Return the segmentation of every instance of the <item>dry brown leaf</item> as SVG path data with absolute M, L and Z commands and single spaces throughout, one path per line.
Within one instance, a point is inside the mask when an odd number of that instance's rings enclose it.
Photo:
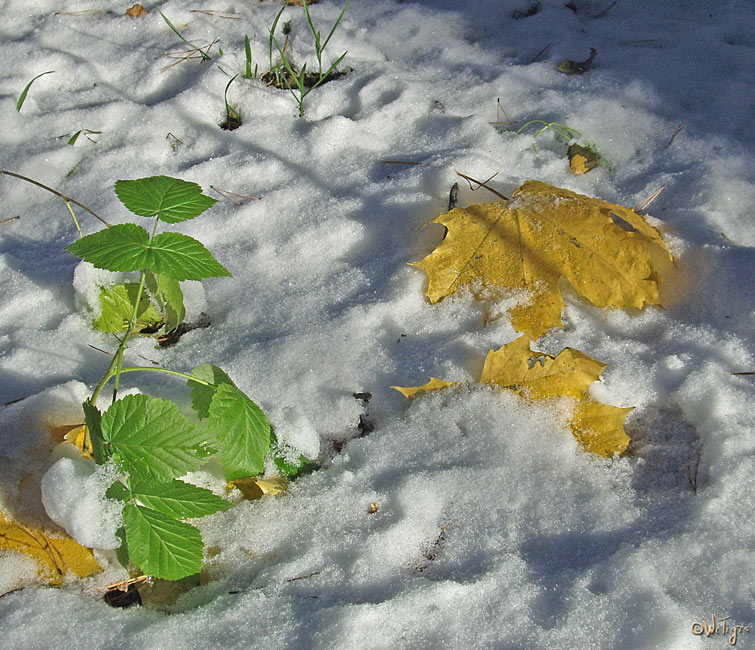
M 512 326 L 536 339 L 551 327 L 562 327 L 561 314 L 564 303 L 558 284 L 563 276 L 578 293 L 597 306 L 631 307 L 641 309 L 646 305 L 659 304 L 660 271 L 669 267 L 673 259 L 658 232 L 637 213 L 624 207 L 535 181 L 528 181 L 518 188 L 510 200 L 471 205 L 441 214 L 431 222 L 446 225 L 447 236 L 432 253 L 415 265 L 428 274 L 427 296 L 432 304 L 469 284 L 479 296 L 524 289 L 529 293 L 530 302 L 515 307 L 510 311 Z
M 137 3 L 126 10 L 125 15 L 132 17 L 138 17 L 144 15 L 148 13 L 141 3 Z
M 514 341 L 488 353 L 479 382 L 494 385 L 517 393 L 531 399 L 546 399 L 561 396 L 566 396 L 576 399 L 577 403 L 569 423 L 574 436 L 586 450 L 607 457 L 624 453 L 630 441 L 623 428 L 623 423 L 631 408 L 621 408 L 596 402 L 588 396 L 589 385 L 599 379 L 606 365 L 591 358 L 577 350 L 567 348 L 555 356 L 531 351 L 529 336 L 523 335 Z M 410 399 L 424 393 L 442 389 L 455 384 L 433 378 L 424 386 L 407 388 L 394 387 Z
M 21 552 L 31 557 L 36 561 L 43 576 L 51 585 L 60 585 L 67 573 L 72 572 L 78 577 L 83 578 L 101 570 L 90 551 L 65 534 L 52 535 L 37 529 L 29 528 L 16 522 L 9 521 L 0 513 L 0 550 Z

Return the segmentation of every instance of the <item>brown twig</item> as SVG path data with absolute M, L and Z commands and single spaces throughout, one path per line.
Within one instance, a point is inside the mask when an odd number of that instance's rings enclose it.
M 73 199 L 50 187 L 28 177 L 9 171 L 0 169 L 0 175 L 8 175 L 25 181 L 38 186 L 54 194 L 60 198 L 65 202 L 71 203 L 76 205 L 88 212 L 106 226 L 110 227 L 111 225 L 92 210 L 85 205 Z
M 472 183 L 476 183 L 479 187 L 483 187 L 492 193 L 504 200 L 509 200 L 509 197 L 507 197 L 501 193 L 487 185 L 488 182 L 497 176 L 497 172 L 485 181 L 481 182 L 458 171 L 456 173 L 470 183 L 470 187 L 474 192 L 476 188 L 472 188 Z
M 7 224 L 11 222 L 20 218 L 20 216 L 15 216 L 17 217 L 12 217 L 8 219 L 4 220 L 0 222 L 0 226 L 6 225 Z
M 261 197 L 239 194 L 210 185 L 210 188 L 216 192 L 219 193 L 235 203 L 242 204 L 240 201 L 236 201 L 228 196 L 224 195 L 229 195 L 242 198 L 253 200 L 261 200 Z
M 666 187 L 668 185 L 665 183 L 660 187 L 648 197 L 636 205 L 634 209 L 637 212 L 644 210 L 657 198 Z
M 229 11 L 206 9 L 193 9 L 189 12 L 196 13 L 200 13 L 212 16 L 231 19 L 240 19 L 241 17 L 237 15 L 235 11 Z
M 669 148 L 673 142 L 674 140 L 684 127 L 684 124 L 679 124 L 676 128 L 674 132 L 671 137 L 667 143 L 665 148 Z

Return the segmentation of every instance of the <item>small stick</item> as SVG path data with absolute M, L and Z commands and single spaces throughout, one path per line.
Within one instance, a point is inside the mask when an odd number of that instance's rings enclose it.
M 457 200 L 459 188 L 458 183 L 454 183 L 451 188 L 449 193 L 448 208 L 448 212 L 454 209 L 457 203 Z
M 746 371 L 748 372 L 735 372 L 731 373 L 732 375 L 747 376 L 751 375 L 755 375 L 755 372 L 751 371 Z
M 12 172 L 6 170 L 0 169 L 0 175 L 8 175 L 23 180 L 40 187 L 54 194 L 67 203 L 72 203 L 84 209 L 106 226 L 110 228 L 111 224 L 110 224 L 85 205 L 71 198 L 48 186 L 28 177 Z
M 635 206 L 634 210 L 638 212 L 646 209 L 661 193 L 666 187 L 668 183 L 664 183 L 661 187 L 644 200 L 639 203 Z
M 210 9 L 194 9 L 189 12 L 196 13 L 200 13 L 212 16 L 231 19 L 240 19 L 240 16 L 237 15 L 235 11 L 212 10 Z
M 679 124 L 676 129 L 667 143 L 665 148 L 669 148 L 673 142 L 674 140 L 684 127 L 684 124 Z
M 382 160 L 381 162 L 388 164 L 394 164 L 415 165 L 422 165 L 422 163 L 420 162 L 407 161 L 399 160 Z
M 20 218 L 20 216 L 15 216 L 17 217 L 12 217 L 3 221 L 0 222 L 0 226 L 5 225 L 11 222 Z
M 531 63 L 535 63 L 542 56 L 548 52 L 551 46 L 550 42 L 538 52 L 535 56 L 530 62 Z
M 473 178 L 462 173 L 457 171 L 456 173 L 470 183 L 470 189 L 473 189 L 471 183 L 476 183 L 479 187 L 483 187 L 492 193 L 498 196 L 504 200 L 509 200 L 509 197 L 507 197 L 501 193 L 493 189 L 486 184 L 495 177 L 497 173 L 490 177 L 485 181 L 481 182 Z
M 211 189 L 223 195 L 229 195 L 242 198 L 253 200 L 261 200 L 261 197 L 239 194 L 210 185 Z M 237 204 L 243 203 L 227 197 L 225 197 Z

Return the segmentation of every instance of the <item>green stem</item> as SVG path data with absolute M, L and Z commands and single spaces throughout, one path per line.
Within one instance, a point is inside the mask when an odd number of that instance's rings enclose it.
M 207 386 L 214 386 L 213 384 L 192 375 L 178 371 L 168 369 L 159 367 L 149 366 L 132 366 L 130 367 L 121 368 L 120 372 L 122 373 L 140 371 L 159 372 L 176 376 Z

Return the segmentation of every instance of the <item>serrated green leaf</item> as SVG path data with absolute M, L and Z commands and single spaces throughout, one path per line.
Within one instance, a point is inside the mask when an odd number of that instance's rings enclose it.
M 174 519 L 152 509 L 127 503 L 123 511 L 123 518 L 130 560 L 147 575 L 169 580 L 177 580 L 198 573 L 201 569 L 203 554 L 203 544 L 200 533 L 194 526 Z
M 231 276 L 230 272 L 222 266 L 200 242 L 186 235 L 173 232 L 168 232 L 157 235 L 153 240 L 145 266 L 159 274 L 164 274 L 176 280 L 200 280 L 211 277 Z
M 116 481 L 105 491 L 105 496 L 110 499 L 117 500 L 125 502 L 131 499 L 132 495 L 129 489 L 120 481 Z
M 115 533 L 116 536 L 121 542 L 119 546 L 115 551 L 116 557 L 123 568 L 128 569 L 130 564 L 130 560 L 125 528 L 122 525 Z
M 209 490 L 175 479 L 166 483 L 156 483 L 146 482 L 134 483 L 131 488 L 131 495 L 145 506 L 176 519 L 197 518 L 233 507 L 232 503 L 216 495 Z
M 191 374 L 199 379 L 211 384 L 211 386 L 201 383 L 188 380 L 187 385 L 190 389 L 193 409 L 197 412 L 199 419 L 205 419 L 209 417 L 209 408 L 217 387 L 222 383 L 227 383 L 235 387 L 235 385 L 228 375 L 220 368 L 212 364 L 207 363 L 199 366 L 194 369 Z
M 217 388 L 210 403 L 208 427 L 216 435 L 220 448 L 218 457 L 221 463 L 226 479 L 230 480 L 261 474 L 264 468 L 264 459 L 270 446 L 271 428 L 267 418 L 259 407 L 239 389 L 230 383 L 221 383 Z
M 145 229 L 134 224 L 120 224 L 83 237 L 66 247 L 68 251 L 99 268 L 108 270 L 125 272 L 138 270 L 146 267 L 149 235 Z
M 171 332 L 182 323 L 185 316 L 185 310 L 183 300 L 183 295 L 179 281 L 163 274 L 155 274 L 150 271 L 145 271 L 145 284 L 157 302 L 165 317 L 165 332 Z
M 206 442 L 207 434 L 189 422 L 173 402 L 143 395 L 129 395 L 118 400 L 111 405 L 102 417 L 102 432 L 114 459 L 121 469 L 132 477 L 158 481 L 166 481 L 197 469 L 205 462 L 196 449 Z
M 217 200 L 203 194 L 200 186 L 195 183 L 161 175 L 132 180 L 120 180 L 115 183 L 115 192 L 126 208 L 135 214 L 146 217 L 157 217 L 165 223 L 177 223 L 194 218 L 215 204 Z
M 101 287 L 100 294 L 100 302 L 101 312 L 99 317 L 93 321 L 93 326 L 97 329 L 107 332 L 120 332 L 126 329 L 133 314 L 134 306 L 139 289 L 139 283 L 123 283 L 108 287 Z M 137 315 L 137 329 L 148 327 L 154 328 L 160 325 L 164 320 L 152 304 L 147 295 L 143 291 Z

